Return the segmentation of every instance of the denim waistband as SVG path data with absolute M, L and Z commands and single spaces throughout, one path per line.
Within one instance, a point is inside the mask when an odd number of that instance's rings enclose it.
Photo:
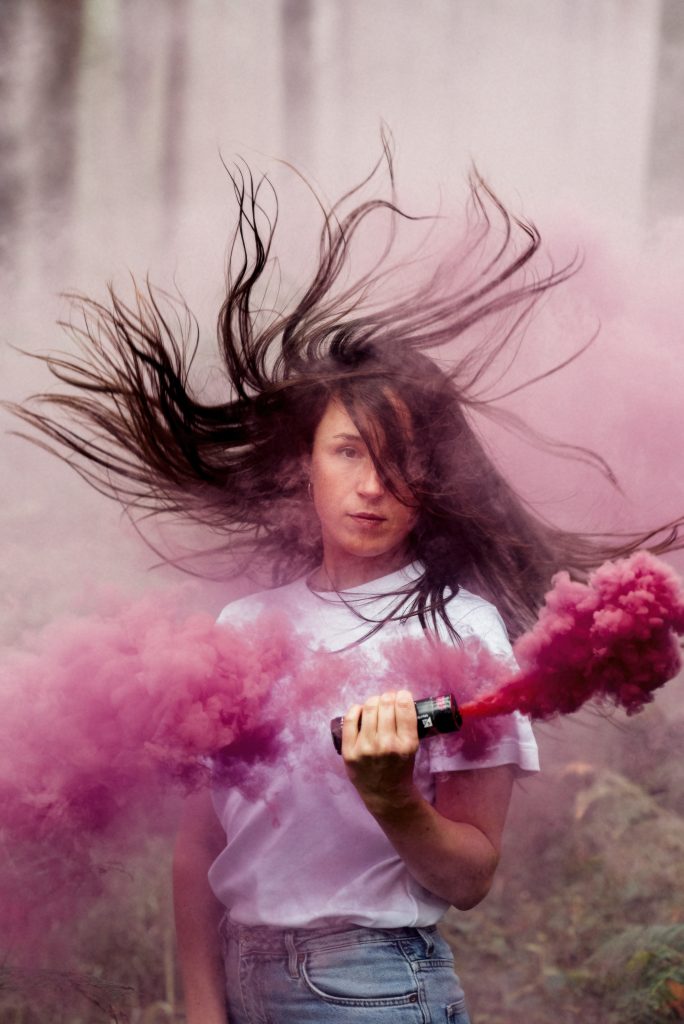
M 225 939 L 232 939 L 239 944 L 241 953 L 283 953 L 291 955 L 293 951 L 304 953 L 315 948 L 345 946 L 352 944 L 375 943 L 391 941 L 414 940 L 419 937 L 424 941 L 426 954 L 430 955 L 434 947 L 434 936 L 437 930 L 436 926 L 379 929 L 346 924 L 330 925 L 324 927 L 285 929 L 262 926 L 243 925 L 232 921 L 226 915 L 221 922 L 221 933 Z

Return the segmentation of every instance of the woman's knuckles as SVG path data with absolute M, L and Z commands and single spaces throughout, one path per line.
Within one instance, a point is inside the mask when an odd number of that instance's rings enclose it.
M 377 698 L 372 698 L 366 701 L 362 709 L 364 714 L 370 714 L 377 713 L 380 703 L 380 699 L 376 697 Z

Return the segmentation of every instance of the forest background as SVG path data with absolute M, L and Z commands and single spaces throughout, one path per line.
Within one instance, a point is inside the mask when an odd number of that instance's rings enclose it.
M 458 215 L 471 160 L 514 209 L 536 220 L 554 257 L 582 249 L 585 264 L 567 292 L 552 302 L 530 334 L 543 340 L 525 366 L 560 361 L 601 323 L 598 342 L 570 373 L 525 396 L 516 408 L 541 430 L 598 448 L 613 464 L 625 489 L 620 502 L 600 484 L 518 450 L 506 449 L 533 499 L 542 494 L 548 514 L 592 528 L 631 527 L 667 520 L 684 509 L 680 421 L 684 319 L 680 307 L 684 229 L 684 4 L 676 0 L 289 0 L 3 0 L 0 34 L 0 260 L 3 309 L 0 373 L 2 398 L 17 399 L 46 385 L 42 370 L 15 349 L 44 352 L 69 345 L 55 322 L 66 314 L 65 289 L 101 297 L 108 279 L 126 288 L 128 271 L 181 290 L 198 316 L 207 360 L 221 292 L 226 243 L 232 221 L 230 191 L 221 161 L 240 155 L 272 175 L 282 193 L 284 227 L 298 226 L 288 270 L 291 285 L 315 248 L 315 210 L 293 175 L 275 160 L 290 161 L 332 199 L 363 177 L 378 156 L 380 123 L 388 123 L 395 140 L 398 195 L 409 209 Z M 679 679 L 642 716 L 629 720 L 589 713 L 539 729 L 544 775 L 518 785 L 496 887 L 482 906 L 467 914 L 450 913 L 445 922 L 476 1024 L 657 1023 L 684 1019 L 684 787 L 682 687 Z M 4 1024 L 183 1021 L 169 904 L 169 834 L 149 835 L 134 856 L 105 874 L 101 897 L 69 924 L 70 956 L 54 962 L 18 968 L 0 936 L 0 1021 Z M 66 610 L 81 606 L 104 583 L 130 595 L 178 584 L 177 572 L 158 567 L 129 522 L 56 460 L 3 433 L 0 467 L 3 482 L 0 640 L 11 649 Z M 242 582 L 198 587 L 195 604 L 214 612 L 246 585 Z M 588 382 L 604 384 L 598 401 Z

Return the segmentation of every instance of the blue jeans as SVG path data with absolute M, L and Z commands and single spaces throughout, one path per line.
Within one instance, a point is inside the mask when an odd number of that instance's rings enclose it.
M 434 927 L 378 930 L 360 927 L 282 931 L 263 927 L 247 927 L 224 921 L 222 928 L 229 1024 L 470 1024 L 463 993 L 454 971 L 452 951 Z

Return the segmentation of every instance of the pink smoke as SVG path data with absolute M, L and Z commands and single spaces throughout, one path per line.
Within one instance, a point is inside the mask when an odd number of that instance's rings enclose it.
M 259 793 L 262 770 L 317 769 L 317 758 L 333 748 L 321 710 L 342 712 L 369 673 L 361 648 L 333 654 L 313 649 L 306 637 L 295 634 L 287 617 L 269 612 L 247 627 L 218 626 L 207 614 L 184 617 L 178 598 L 156 594 L 129 605 L 117 604 L 98 614 L 55 622 L 33 641 L 33 652 L 11 652 L 0 665 L 0 710 L 5 733 L 0 755 L 0 810 L 5 861 L 0 867 L 0 933 L 20 941 L 48 914 L 51 919 L 73 912 L 76 889 L 84 899 L 95 895 L 107 863 L 134 847 L 137 836 L 172 829 L 175 808 L 169 795 L 208 781 L 210 758 L 229 783 L 252 795 Z M 465 721 L 462 732 L 448 740 L 474 760 L 497 738 L 497 717 L 518 709 L 537 719 L 573 711 L 590 699 L 609 701 L 634 713 L 680 667 L 679 650 L 674 634 L 684 632 L 684 595 L 673 571 L 644 552 L 629 559 L 600 567 L 584 586 L 559 573 L 536 626 L 515 645 L 522 672 L 511 680 L 511 667 L 472 638 L 457 647 L 415 639 L 387 645 L 386 689 L 410 686 L 416 698 L 451 691 L 458 699 Z
M 460 707 L 464 702 L 476 702 L 510 680 L 512 665 L 493 653 L 476 637 L 465 637 L 461 645 L 457 646 L 411 638 L 383 647 L 389 666 L 388 683 L 394 690 L 403 687 L 410 689 L 416 699 L 453 692 Z M 473 717 L 465 721 L 458 733 L 431 739 L 432 744 L 438 743 L 446 752 L 455 748 L 468 759 L 477 760 L 499 737 L 501 721 L 491 717 L 479 719 Z
M 172 777 L 187 786 L 196 785 L 209 774 L 206 759 L 238 742 L 240 755 L 224 761 L 236 784 L 245 781 L 244 764 L 275 759 L 281 747 L 279 721 L 261 722 L 261 708 L 275 679 L 291 671 L 301 657 L 301 640 L 292 636 L 283 619 L 275 615 L 249 629 L 220 628 L 205 614 L 183 619 L 174 598 L 156 595 L 85 618 L 62 619 L 49 626 L 35 641 L 33 652 L 11 652 L 0 666 L 0 714 L 3 724 L 3 742 L 0 752 L 0 817 L 4 850 L 0 870 L 0 934 L 20 942 L 23 930 L 36 931 L 42 910 L 49 908 L 49 917 L 72 911 L 76 889 L 87 898 L 97 892 L 104 863 L 134 847 L 137 837 L 172 827 L 167 781 Z
M 480 718 L 518 710 L 540 720 L 575 711 L 590 699 L 624 708 L 631 715 L 653 699 L 653 692 L 676 675 L 681 665 L 680 647 L 675 636 L 684 634 L 684 593 L 678 576 L 666 565 L 644 552 L 639 552 L 630 558 L 606 563 L 590 575 L 587 584 L 573 582 L 565 571 L 557 574 L 535 627 L 517 641 L 514 649 L 522 674 L 498 689 L 461 707 L 464 718 Z

